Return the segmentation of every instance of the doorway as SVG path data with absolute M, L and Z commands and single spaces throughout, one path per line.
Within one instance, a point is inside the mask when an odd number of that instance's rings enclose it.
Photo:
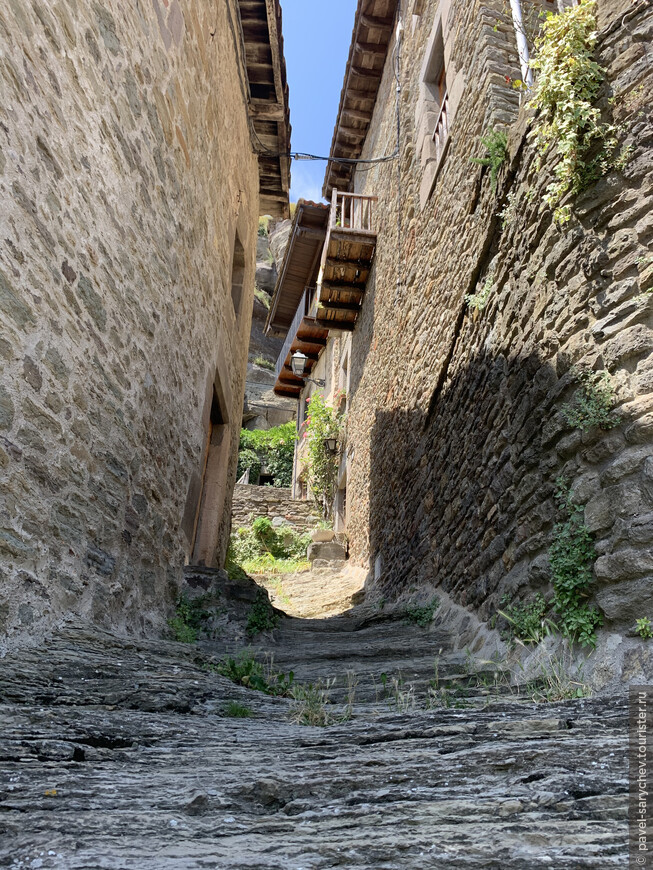
M 198 502 L 193 539 L 191 563 L 198 566 L 217 567 L 218 537 L 225 503 L 230 441 L 229 427 L 222 409 L 215 386 L 214 385 L 204 458 L 204 464 L 201 483 L 201 492 Z

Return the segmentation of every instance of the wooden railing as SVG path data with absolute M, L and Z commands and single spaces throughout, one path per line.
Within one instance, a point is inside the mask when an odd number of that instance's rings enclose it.
M 314 317 L 317 310 L 316 287 L 306 287 L 303 293 L 282 347 L 276 363 L 275 370 L 277 378 L 278 378 L 284 366 L 286 358 L 295 339 L 303 318 L 309 316 Z
M 437 122 L 434 130 L 433 137 L 436 147 L 436 162 L 440 160 L 447 140 L 449 131 L 448 124 L 448 92 L 445 92 L 442 102 Z
M 377 197 L 358 194 L 341 192 L 334 188 L 332 194 L 329 228 L 356 233 L 374 233 L 373 214 L 373 203 L 377 202 Z

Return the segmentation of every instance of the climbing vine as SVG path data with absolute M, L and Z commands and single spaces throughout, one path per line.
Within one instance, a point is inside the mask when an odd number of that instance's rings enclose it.
M 321 507 L 324 519 L 331 519 L 337 481 L 339 455 L 330 453 L 325 444 L 327 438 L 340 438 L 343 428 L 344 420 L 334 407 L 328 406 L 322 394 L 316 393 L 310 397 L 310 407 L 304 437 L 307 443 L 307 472 L 309 485 L 315 499 Z M 340 396 L 336 396 L 336 407 Z
M 538 73 L 533 99 L 533 106 L 540 111 L 530 135 L 540 156 L 540 167 L 544 157 L 555 144 L 559 159 L 554 171 L 556 178 L 548 187 L 544 199 L 554 209 L 554 218 L 560 225 L 569 220 L 571 213 L 570 205 L 559 206 L 561 199 L 568 193 L 575 194 L 613 168 L 622 168 L 629 155 L 626 148 L 617 156 L 618 128 L 601 120 L 601 111 L 595 104 L 605 77 L 605 69 L 593 58 L 597 39 L 596 24 L 596 0 L 580 0 L 579 5 L 567 9 L 561 14 L 548 13 L 542 26 L 544 33 L 536 40 L 537 54 L 530 64 Z

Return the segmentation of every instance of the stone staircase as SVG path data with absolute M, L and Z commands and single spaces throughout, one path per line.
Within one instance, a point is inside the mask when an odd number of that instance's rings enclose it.
M 340 867 L 405 870 L 476 868 L 576 870 L 626 867 L 627 760 L 626 695 L 538 703 L 509 685 L 504 669 L 458 650 L 444 623 L 413 625 L 398 611 L 387 613 L 362 605 L 342 615 L 323 620 L 282 618 L 277 629 L 255 638 L 250 649 L 301 684 L 328 686 L 325 710 L 333 724 L 323 728 L 295 724 L 302 710 L 291 698 L 270 696 L 235 684 L 214 671 L 216 662 L 248 645 L 241 616 L 227 614 L 223 636 L 194 645 L 127 639 L 80 625 L 68 625 L 43 648 L 26 649 L 4 658 L 0 675 L 0 867 L 75 870 L 193 870 L 201 868 L 312 870 Z M 248 708 L 249 718 L 232 718 L 234 703 Z M 239 608 L 250 594 L 238 592 Z

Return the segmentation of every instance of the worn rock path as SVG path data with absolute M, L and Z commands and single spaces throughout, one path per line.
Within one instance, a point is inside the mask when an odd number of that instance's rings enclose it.
M 245 645 L 236 629 L 222 639 L 197 645 L 127 640 L 74 624 L 52 638 L 47 647 L 6 655 L 0 674 L 0 867 L 78 870 L 194 870 L 200 868 L 319 870 L 326 868 L 476 868 L 576 870 L 626 867 L 627 764 L 625 695 L 538 705 L 515 695 L 502 681 L 495 692 L 487 662 L 474 667 L 454 646 L 438 615 L 426 629 L 409 623 L 398 613 L 387 614 L 361 606 L 330 620 L 285 618 L 273 634 L 257 637 L 253 648 L 273 654 L 280 670 L 294 670 L 296 682 L 336 680 L 326 709 L 335 723 L 321 729 L 292 723 L 293 700 L 273 697 L 236 685 L 210 669 L 211 662 Z M 248 706 L 253 716 L 241 720 L 225 715 L 230 700 Z M 347 695 L 357 681 L 350 718 L 345 721 Z

